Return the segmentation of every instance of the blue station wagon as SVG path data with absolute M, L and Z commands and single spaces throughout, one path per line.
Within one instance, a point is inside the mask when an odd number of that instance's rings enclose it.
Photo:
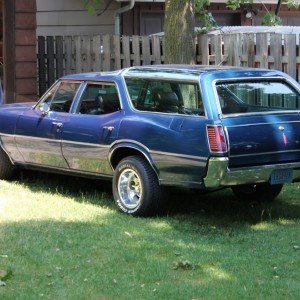
M 8 179 L 16 167 L 81 176 L 112 180 L 114 198 L 118 208 L 124 213 L 139 216 L 153 215 L 161 212 L 164 206 L 165 198 L 161 188 L 173 186 L 211 191 L 229 187 L 240 199 L 272 200 L 279 194 L 284 183 L 300 181 L 300 95 L 299 84 L 284 73 L 272 70 L 207 66 L 162 65 L 135 67 L 113 72 L 77 74 L 66 76 L 57 81 L 37 103 L 5 105 L 0 106 L 0 179 Z

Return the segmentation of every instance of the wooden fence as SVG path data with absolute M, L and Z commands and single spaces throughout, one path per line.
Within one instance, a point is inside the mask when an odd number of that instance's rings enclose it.
M 164 38 L 160 36 L 117 36 L 108 35 L 98 36 L 38 36 L 38 43 L 39 94 L 41 95 L 58 78 L 67 74 L 95 71 L 108 71 L 120 69 L 126 67 L 141 65 L 164 64 Z M 287 73 L 299 81 L 300 75 L 299 36 L 292 34 L 252 33 L 228 33 L 224 34 L 207 34 L 198 36 L 196 46 L 196 63 L 206 65 L 226 65 L 276 69 Z

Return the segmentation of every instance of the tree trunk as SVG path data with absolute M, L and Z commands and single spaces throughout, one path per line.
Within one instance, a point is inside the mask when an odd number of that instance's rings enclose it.
M 195 4 L 195 0 L 165 0 L 165 55 L 165 64 L 195 64 L 195 50 L 196 52 L 194 37 Z

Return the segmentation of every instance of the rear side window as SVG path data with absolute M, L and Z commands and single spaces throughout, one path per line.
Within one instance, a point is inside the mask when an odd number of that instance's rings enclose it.
M 125 80 L 132 105 L 138 110 L 143 111 L 161 112 L 164 113 L 177 114 L 198 115 L 200 116 L 204 115 L 204 109 L 199 87 L 197 83 L 171 81 L 133 78 L 126 78 Z
M 217 83 L 216 88 L 221 109 L 223 114 L 243 113 L 262 112 L 281 110 L 296 110 L 300 109 L 300 96 L 298 91 L 297 91 L 285 81 L 265 81 L 251 81 L 227 82 Z
M 116 86 L 114 84 L 104 83 L 88 83 L 80 98 L 79 104 L 77 108 L 76 113 L 82 114 L 93 115 L 99 115 L 111 113 L 115 112 L 121 109 L 119 98 Z

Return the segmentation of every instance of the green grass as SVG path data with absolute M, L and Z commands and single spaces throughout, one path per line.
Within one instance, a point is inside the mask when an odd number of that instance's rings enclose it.
M 276 201 L 271 204 L 249 203 L 238 202 L 229 189 L 202 196 L 177 190 L 172 195 L 173 203 L 167 216 L 156 218 L 133 218 L 118 212 L 113 202 L 109 183 L 54 175 L 25 173 L 23 180 L 18 175 L 13 182 L 0 181 L 0 295 L 1 299 L 144 299 L 299 299 L 300 291 L 300 205 L 299 194 L 300 184 L 287 185 Z

